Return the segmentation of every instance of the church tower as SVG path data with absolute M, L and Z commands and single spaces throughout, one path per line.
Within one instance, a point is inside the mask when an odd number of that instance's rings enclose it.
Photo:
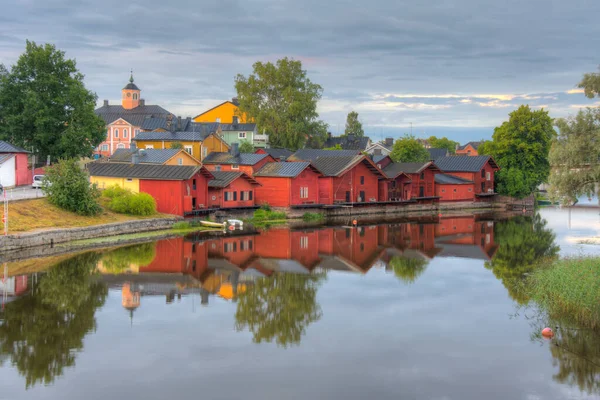
M 140 100 L 140 94 L 141 90 L 134 84 L 134 79 L 131 71 L 131 75 L 129 81 L 129 82 L 122 90 L 122 107 L 127 110 L 135 108 L 139 106 Z

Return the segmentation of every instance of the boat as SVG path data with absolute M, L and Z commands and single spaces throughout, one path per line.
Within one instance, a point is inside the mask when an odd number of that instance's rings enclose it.
M 241 220 L 233 219 L 229 219 L 226 221 L 228 225 L 239 225 L 241 228 L 243 225 L 243 221 Z
M 225 228 L 227 222 L 219 223 L 208 221 L 200 221 L 200 224 L 204 226 L 219 228 Z

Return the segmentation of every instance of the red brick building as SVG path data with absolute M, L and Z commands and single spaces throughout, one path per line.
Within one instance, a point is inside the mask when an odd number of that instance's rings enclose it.
M 258 182 L 244 172 L 226 171 L 211 171 L 214 178 L 208 182 L 208 208 L 234 208 L 253 207 L 255 204 L 255 197 L 254 192 L 256 187 L 261 186 Z
M 495 187 L 494 180 L 495 172 L 499 170 L 499 167 L 491 156 L 473 156 L 469 157 L 463 156 L 454 156 L 450 157 L 444 157 L 437 160 L 435 164 L 445 173 L 473 182 L 474 184 L 473 190 L 476 198 L 480 198 L 493 196 Z
M 255 189 L 256 196 L 255 203 L 260 205 L 265 203 L 275 207 L 291 207 L 306 204 L 319 204 L 319 178 L 322 174 L 319 170 L 312 166 L 310 162 L 271 162 L 264 165 L 259 171 L 254 174 L 254 178 L 261 185 Z

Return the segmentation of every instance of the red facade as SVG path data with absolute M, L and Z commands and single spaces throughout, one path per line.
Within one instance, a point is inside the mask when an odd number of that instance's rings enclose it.
M 241 176 L 232 181 L 226 188 L 220 188 L 208 187 L 208 207 L 213 208 L 227 208 L 250 207 L 255 206 L 255 190 L 259 185 L 251 182 L 243 176 Z
M 149 194 L 155 199 L 157 206 L 157 211 L 161 213 L 177 215 L 183 216 L 185 212 L 190 212 L 196 209 L 206 208 L 208 204 L 208 182 L 211 176 L 205 171 L 201 170 L 188 180 L 156 180 L 140 179 L 140 192 L 144 192 Z
M 318 187 L 319 191 L 319 203 L 323 204 L 367 202 L 375 202 L 379 201 L 379 179 L 383 177 L 377 168 L 365 158 L 363 160 L 337 176 L 323 177 L 319 179 Z M 365 164 L 367 163 L 373 168 L 370 168 Z
M 288 207 L 296 205 L 309 204 L 315 204 L 319 203 L 319 178 L 320 174 L 310 167 L 306 167 L 300 174 L 293 178 L 287 177 L 267 177 L 257 176 L 253 178 L 261 185 L 255 189 L 256 199 L 256 204 L 268 204 L 275 207 Z
M 408 174 L 410 177 L 412 182 L 411 189 L 411 198 L 433 197 L 436 196 L 435 187 L 435 174 L 440 172 L 439 168 L 438 168 L 433 164 L 429 164 L 426 168 L 416 173 L 412 173 Z
M 393 179 L 381 180 L 379 182 L 379 201 L 406 201 L 411 199 L 412 187 L 411 179 L 409 175 L 402 173 Z
M 435 189 L 436 195 L 440 197 L 440 201 L 473 201 L 475 198 L 474 185 L 473 183 L 455 184 L 444 184 L 436 183 Z
M 383 169 L 387 167 L 388 165 L 392 163 L 392 160 L 389 156 L 389 155 L 384 157 L 376 163 L 377 167 L 381 169 Z
M 474 182 L 474 190 L 475 194 L 486 193 L 494 191 L 494 177 L 495 173 L 499 168 L 492 165 L 492 161 L 491 157 L 481 170 L 477 172 L 451 172 L 452 175 L 460 177 Z
M 27 185 L 31 185 L 33 181 L 32 171 L 29 168 L 29 164 L 28 155 L 25 153 L 16 153 L 15 156 L 15 169 L 16 186 Z

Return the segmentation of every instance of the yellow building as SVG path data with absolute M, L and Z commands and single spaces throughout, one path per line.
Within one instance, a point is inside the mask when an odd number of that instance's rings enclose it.
M 139 179 L 133 178 L 111 177 L 90 175 L 90 183 L 96 184 L 98 188 L 102 190 L 116 185 L 117 186 L 135 193 L 139 193 Z
M 191 132 L 168 132 L 154 131 L 152 132 L 141 132 L 135 139 L 137 147 L 141 150 L 164 149 L 170 149 L 173 143 L 178 143 L 182 145 L 184 150 L 197 160 L 202 161 L 206 156 L 212 152 L 225 152 L 229 151 L 229 146 L 217 133 Z
M 226 124 L 241 123 L 251 122 L 243 115 L 241 116 L 236 115 L 239 111 L 237 98 L 234 98 L 230 101 L 226 101 L 200 114 L 193 118 L 194 122 L 214 122 Z M 234 116 L 237 119 L 234 123 Z

